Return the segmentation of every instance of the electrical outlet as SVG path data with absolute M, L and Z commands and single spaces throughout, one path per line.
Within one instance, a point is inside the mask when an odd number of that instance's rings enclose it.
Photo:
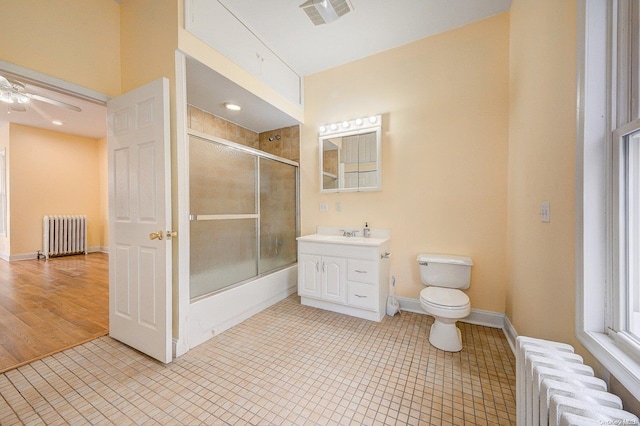
M 319 210 L 322 212 L 327 212 L 328 210 L 328 204 L 325 202 L 321 202 L 319 205 Z
M 541 222 L 548 223 L 550 223 L 550 203 L 548 202 L 541 202 L 540 205 L 540 218 Z

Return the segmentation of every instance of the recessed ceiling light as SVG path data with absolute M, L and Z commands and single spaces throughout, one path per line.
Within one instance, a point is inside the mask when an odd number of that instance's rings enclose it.
M 52 124 L 58 126 L 62 126 L 63 124 L 64 123 L 58 120 L 54 120 L 53 119 Z
M 225 108 L 226 108 L 233 111 L 239 111 L 242 109 L 241 106 L 238 105 L 233 103 L 227 102 L 224 103 Z

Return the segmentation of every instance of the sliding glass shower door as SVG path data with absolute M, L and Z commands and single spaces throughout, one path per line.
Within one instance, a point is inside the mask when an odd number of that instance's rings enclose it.
M 190 135 L 189 141 L 190 221 L 190 281 L 191 299 L 213 293 L 296 262 L 296 240 L 298 223 L 297 164 L 253 149 L 214 138 Z
M 297 261 L 297 248 L 296 244 L 297 228 L 297 167 L 271 159 L 259 158 L 260 180 L 260 273 L 266 273 Z

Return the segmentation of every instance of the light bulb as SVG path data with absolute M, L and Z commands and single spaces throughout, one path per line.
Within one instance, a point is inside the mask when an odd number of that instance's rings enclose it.
M 239 111 L 242 109 L 241 106 L 238 105 L 233 103 L 227 102 L 224 103 L 225 108 L 226 108 L 233 111 Z
M 363 122 L 364 121 L 360 118 L 358 118 L 355 120 L 355 124 L 359 126 L 361 126 Z

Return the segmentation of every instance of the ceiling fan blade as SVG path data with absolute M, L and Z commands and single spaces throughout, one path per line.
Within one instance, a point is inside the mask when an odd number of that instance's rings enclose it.
M 63 102 L 55 100 L 49 98 L 34 94 L 25 94 L 25 95 L 34 100 L 51 104 L 57 106 L 66 108 L 77 112 L 81 112 L 82 111 L 80 107 Z
M 26 111 L 26 107 L 22 104 L 18 103 L 11 103 L 13 104 L 9 104 L 9 110 L 13 112 L 24 112 Z

